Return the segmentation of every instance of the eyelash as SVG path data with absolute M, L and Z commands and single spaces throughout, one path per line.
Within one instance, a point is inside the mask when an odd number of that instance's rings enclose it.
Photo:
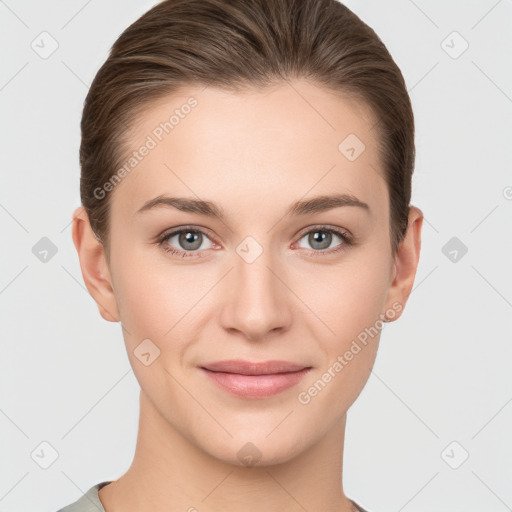
M 343 243 L 339 244 L 335 249 L 311 250 L 310 254 L 316 256 L 331 255 L 345 250 L 347 246 L 353 245 L 354 242 L 351 236 L 346 232 L 342 230 L 328 227 L 323 225 L 314 226 L 307 231 L 301 233 L 298 239 L 299 240 L 312 232 L 323 232 L 337 234 L 343 241 Z M 200 233 L 210 238 L 206 232 L 193 226 L 186 226 L 182 228 L 163 234 L 157 241 L 158 245 L 166 252 L 182 258 L 193 257 L 202 251 L 186 251 L 178 250 L 164 243 L 177 234 L 189 232 Z

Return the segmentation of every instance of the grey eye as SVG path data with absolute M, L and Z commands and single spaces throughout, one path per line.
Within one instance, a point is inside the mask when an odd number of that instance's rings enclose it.
M 307 238 L 307 242 L 310 244 L 311 248 L 318 250 L 323 250 L 328 249 L 331 244 L 333 240 L 333 235 L 337 237 L 343 241 L 342 237 L 336 233 L 330 230 L 324 229 L 314 229 L 304 235 L 301 239 Z
M 190 251 L 196 251 L 200 249 L 204 249 L 212 247 L 210 246 L 206 247 L 202 247 L 203 241 L 209 240 L 207 236 L 200 231 L 188 229 L 172 233 L 166 239 L 167 243 L 171 246 L 171 240 L 177 237 L 178 246 L 173 246 L 179 250 Z

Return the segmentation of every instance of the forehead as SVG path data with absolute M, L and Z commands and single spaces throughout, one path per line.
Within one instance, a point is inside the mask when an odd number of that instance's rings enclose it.
M 236 93 L 212 87 L 201 86 L 184 88 L 177 93 L 154 102 L 135 119 L 131 136 L 126 141 L 126 159 L 128 172 L 114 191 L 115 203 L 126 212 L 135 212 L 145 201 L 161 194 L 195 196 L 205 199 L 224 198 L 240 208 L 241 197 L 246 205 L 260 209 L 262 205 L 290 203 L 309 194 L 326 194 L 335 191 L 352 193 L 367 202 L 379 202 L 386 206 L 382 193 L 385 186 L 378 156 L 374 114 L 366 105 L 347 96 L 330 92 L 323 88 L 301 80 L 281 84 L 263 89 L 249 89 Z

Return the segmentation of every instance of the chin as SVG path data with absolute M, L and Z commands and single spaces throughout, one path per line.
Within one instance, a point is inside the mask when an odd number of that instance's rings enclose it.
M 235 435 L 233 439 L 225 439 L 209 446 L 203 446 L 203 449 L 213 457 L 227 464 L 242 467 L 262 467 L 286 463 L 294 458 L 301 453 L 301 446 L 298 439 L 283 432 L 279 434 L 276 432 L 272 433 L 273 439 L 266 438 L 268 432 L 258 435 L 252 430 L 247 436 L 239 435 Z

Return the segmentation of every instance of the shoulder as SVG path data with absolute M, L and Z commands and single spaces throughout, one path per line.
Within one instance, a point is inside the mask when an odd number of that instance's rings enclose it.
M 355 506 L 357 511 L 360 512 L 370 512 L 360 506 L 359 504 L 352 500 L 350 500 L 354 505 Z
M 104 486 L 112 481 L 103 481 L 93 486 L 76 501 L 60 509 L 56 512 L 106 512 L 99 498 L 98 491 Z
M 58 510 L 57 512 L 106 512 L 98 496 L 98 491 L 105 485 L 111 483 L 111 481 L 103 481 L 93 486 L 76 501 Z M 350 500 L 354 505 L 358 512 L 369 512 L 364 509 L 358 504 L 352 500 Z

